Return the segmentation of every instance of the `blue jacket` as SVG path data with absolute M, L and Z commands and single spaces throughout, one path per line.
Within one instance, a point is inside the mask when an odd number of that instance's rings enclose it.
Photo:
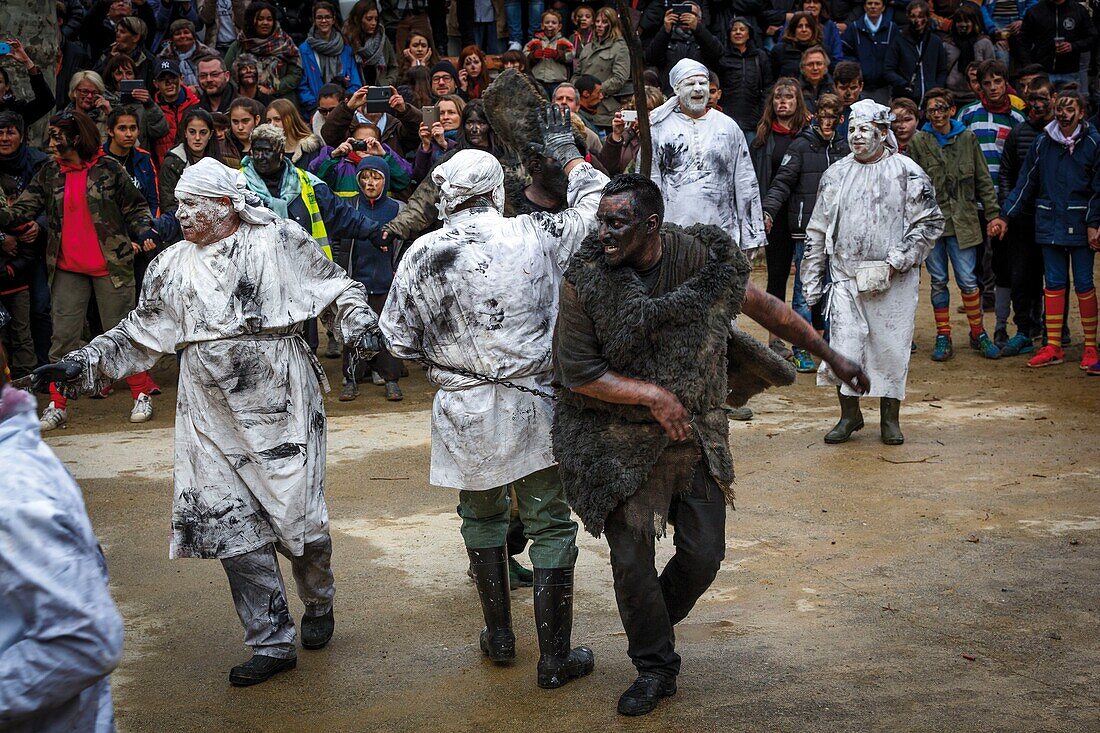
M 369 240 L 357 238 L 351 242 L 348 273 L 351 278 L 363 284 L 369 294 L 383 294 L 389 291 L 394 274 L 389 254 L 381 251 Z M 378 223 L 380 227 L 395 218 L 403 206 L 390 198 L 387 193 L 390 185 L 389 164 L 382 158 L 375 156 L 367 156 L 362 159 L 355 170 L 357 174 L 368 169 L 379 171 L 385 176 L 385 188 L 381 197 L 372 202 L 361 193 L 354 198 L 345 200 L 362 213 Z
M 866 16 L 862 15 L 859 19 L 849 24 L 841 38 L 845 58 L 858 61 L 862 70 L 865 87 L 874 88 L 887 84 L 885 66 L 887 51 L 900 33 L 895 24 L 884 17 L 881 21 L 877 32 L 872 32 L 867 24 Z
M 135 185 L 141 192 L 149 204 L 151 217 L 157 217 L 159 208 L 159 199 L 157 175 L 149 152 L 139 147 L 134 147 L 126 159 L 119 161 L 131 177 Z M 109 155 L 109 142 L 103 144 L 104 154 Z
M 1005 217 L 1015 217 L 1027 212 L 1027 204 L 1035 203 L 1035 242 L 1041 245 L 1088 246 L 1087 227 L 1100 227 L 1100 133 L 1085 122 L 1084 127 L 1071 155 L 1068 148 L 1056 141 L 1044 130 L 1029 149 L 1014 189 L 1008 196 L 1002 211 Z
M 316 109 L 318 102 L 318 93 L 324 84 L 316 54 L 306 41 L 302 43 L 299 48 L 304 72 L 298 87 L 298 96 L 304 112 L 312 113 Z M 349 95 L 363 86 L 358 66 L 355 61 L 354 52 L 350 44 L 345 43 L 341 58 L 343 73 L 349 77 L 347 88 Z
M 1018 19 L 1022 19 L 1031 8 L 1038 4 L 1040 0 L 985 0 L 981 4 L 980 10 L 985 28 L 986 32 L 991 35 L 1000 28 L 994 19 L 993 14 L 998 2 L 1014 2 L 1018 15 Z
M 931 89 L 945 86 L 948 69 L 946 50 L 944 43 L 929 27 L 919 39 L 914 37 L 909 30 L 899 32 L 887 51 L 885 66 L 886 80 L 893 86 L 893 97 L 908 97 L 920 105 L 926 92 Z

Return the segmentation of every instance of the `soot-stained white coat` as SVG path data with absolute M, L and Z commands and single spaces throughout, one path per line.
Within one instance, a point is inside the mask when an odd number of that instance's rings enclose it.
M 829 167 L 821 179 L 817 203 L 806 231 L 806 246 L 801 271 L 804 293 L 810 306 L 826 298 L 825 315 L 829 323 L 831 347 L 861 366 L 870 379 L 871 389 L 865 396 L 904 399 L 919 288 L 919 268 L 943 230 L 945 222 L 928 175 L 910 159 L 885 148 L 882 157 L 872 163 L 861 163 L 851 154 Z M 882 268 L 884 262 L 892 269 L 885 290 L 860 293 L 855 279 L 860 268 Z M 855 397 L 860 395 L 838 379 L 826 362 L 820 365 L 817 381 L 822 386 L 840 385 L 842 394 Z M 826 269 L 832 281 L 826 288 Z
M 242 224 L 234 234 L 207 247 L 180 241 L 158 256 L 147 271 L 137 308 L 117 326 L 68 357 L 86 363 L 84 389 L 91 390 L 153 365 L 160 356 L 181 350 L 175 430 L 175 486 L 170 557 L 228 558 L 279 541 L 292 555 L 301 555 L 303 545 L 328 536 L 328 516 L 324 497 L 326 426 L 320 369 L 295 325 L 317 316 L 333 320 L 333 331 L 343 343 L 355 343 L 378 326 L 362 285 L 348 278 L 340 267 L 324 257 L 314 241 L 297 223 L 278 219 L 267 225 Z
M 690 118 L 674 106 L 666 110 L 659 107 L 651 116 L 651 131 L 653 154 L 651 177 L 661 190 L 665 205 L 664 221 L 686 227 L 695 224 L 713 224 L 727 232 L 743 251 L 767 245 L 759 187 L 744 134 L 731 118 L 712 109 L 699 119 Z
M 593 228 L 602 189 L 609 179 L 586 163 L 579 163 L 569 172 L 566 211 L 505 218 L 493 207 L 476 207 L 453 214 L 443 228 L 420 237 L 400 262 L 379 325 L 394 356 L 413 359 L 422 353 L 441 365 L 451 365 L 551 393 L 552 338 L 558 307 L 558 287 L 568 259 Z M 504 485 L 554 464 L 551 445 L 552 404 L 544 398 L 435 367 L 429 369 L 429 379 L 440 386 L 433 403 L 430 483 L 465 490 L 486 490 Z

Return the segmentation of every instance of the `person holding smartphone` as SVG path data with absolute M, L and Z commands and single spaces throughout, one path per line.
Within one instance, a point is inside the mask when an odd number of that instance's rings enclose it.
M 433 163 L 445 153 L 456 146 L 463 111 L 466 105 L 458 95 L 446 95 L 439 98 L 436 105 L 423 108 L 422 112 L 424 119 L 419 128 L 420 145 L 417 149 L 412 172 L 412 179 L 417 182 L 422 181 L 427 175 Z

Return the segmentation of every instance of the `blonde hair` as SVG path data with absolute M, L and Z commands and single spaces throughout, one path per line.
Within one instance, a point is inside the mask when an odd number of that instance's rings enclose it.
M 609 40 L 615 40 L 623 38 L 619 17 L 615 9 L 607 6 L 601 8 L 596 12 L 595 17 L 602 17 L 609 23 L 609 28 L 607 38 Z
M 269 111 L 273 109 L 278 113 L 281 120 L 283 132 L 288 146 L 297 148 L 298 143 L 311 135 L 312 131 L 306 123 L 299 112 L 296 105 L 288 100 L 280 98 L 272 101 L 268 106 Z
M 105 93 L 106 87 L 102 78 L 97 72 L 88 70 L 83 70 L 75 72 L 70 81 L 68 89 L 68 94 L 71 101 L 75 102 L 75 94 L 77 86 L 82 82 L 87 81 L 96 87 L 100 94 Z

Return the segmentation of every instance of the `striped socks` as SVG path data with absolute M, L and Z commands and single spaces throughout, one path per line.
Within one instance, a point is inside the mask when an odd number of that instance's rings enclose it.
M 968 293 L 963 291 L 961 295 L 970 329 L 971 336 L 976 337 L 984 332 L 982 305 L 981 302 L 982 296 L 980 288 Z
M 1048 345 L 1061 349 L 1062 343 L 1062 331 L 1064 319 L 1066 289 L 1055 290 L 1044 289 L 1045 319 L 1045 325 Z M 1095 305 L 1095 291 L 1093 291 L 1093 302 Z M 1095 315 L 1093 321 L 1095 325 Z

